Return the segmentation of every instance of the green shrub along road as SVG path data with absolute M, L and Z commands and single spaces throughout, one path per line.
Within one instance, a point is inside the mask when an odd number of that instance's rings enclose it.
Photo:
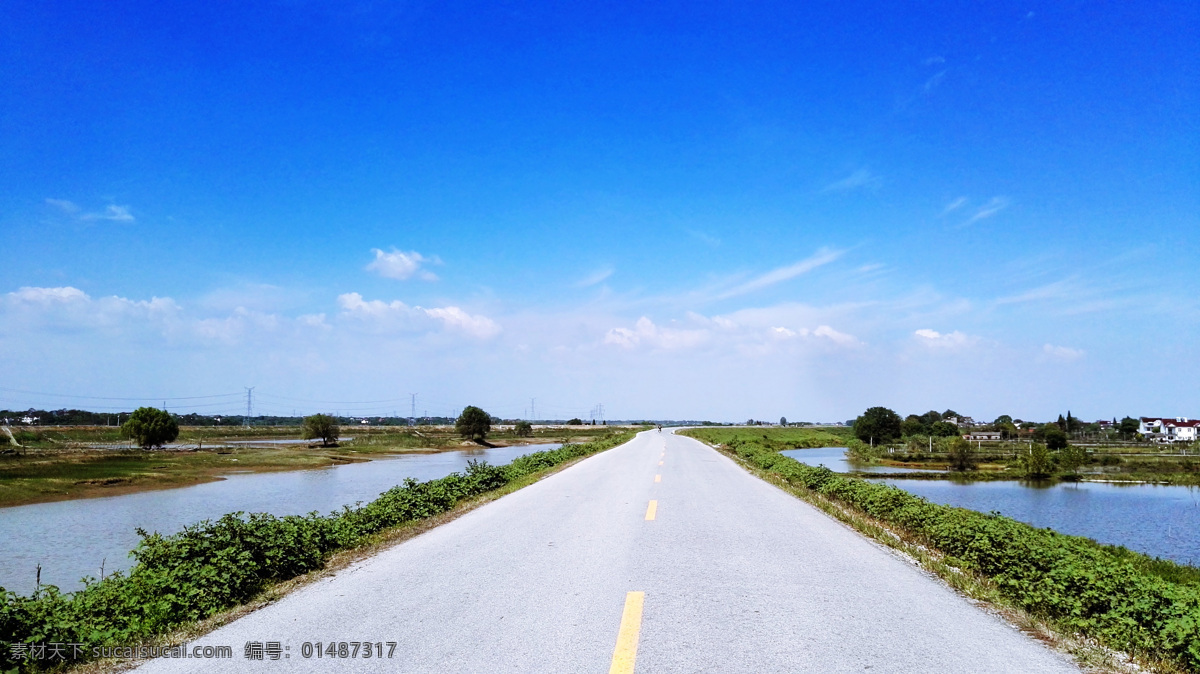
M 780 449 L 830 444 L 824 434 L 780 440 L 764 436 L 763 430 L 731 429 L 693 429 L 683 433 L 725 449 L 755 467 L 774 474 L 791 485 L 801 487 L 881 521 L 944 555 L 948 564 L 988 579 L 1003 598 L 1030 614 L 1045 619 L 1066 633 L 1082 634 L 1108 646 L 1155 660 L 1166 661 L 1187 671 L 1200 671 L 1200 570 L 1135 553 L 1123 548 L 1102 545 L 1088 539 L 1036 528 L 1002 516 L 935 504 L 895 487 L 837 475 L 825 467 L 811 467 L 777 453 Z
M 277 517 L 267 514 L 232 513 L 214 521 L 205 521 L 168 536 L 140 531 L 142 540 L 132 554 L 137 561 L 127 574 L 116 573 L 98 581 L 88 579 L 85 588 L 70 595 L 52 586 L 43 587 L 29 597 L 0 589 L 0 672 L 13 665 L 7 661 L 12 644 L 86 644 L 88 654 L 93 646 L 136 644 L 251 600 L 270 585 L 322 568 L 333 553 L 371 542 L 371 537 L 397 525 L 414 522 L 448 511 L 458 504 L 567 462 L 620 445 L 635 436 L 633 432 L 623 432 L 593 441 L 525 455 L 502 467 L 472 462 L 465 472 L 426 482 L 408 480 L 360 508 L 348 506 L 334 514 Z M 26 662 L 20 670 L 33 671 L 61 662 Z

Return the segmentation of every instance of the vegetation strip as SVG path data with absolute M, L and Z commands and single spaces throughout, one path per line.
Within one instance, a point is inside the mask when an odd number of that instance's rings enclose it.
M 623 432 L 591 442 L 525 455 L 502 467 L 472 461 L 466 471 L 423 483 L 410 479 L 370 503 L 331 514 L 277 517 L 267 514 L 232 513 L 217 520 L 201 522 L 169 537 L 140 531 L 143 538 L 132 554 L 137 561 L 127 574 L 117 573 L 100 580 L 85 579 L 85 589 L 66 595 L 53 586 L 42 587 L 28 597 L 0 589 L 0 657 L 8 658 L 15 644 L 83 644 L 83 648 L 65 648 L 66 663 L 86 661 L 95 646 L 135 645 L 251 600 L 270 586 L 322 568 L 333 554 L 371 543 L 383 531 L 443 514 L 467 499 L 478 497 L 545 470 L 620 445 L 633 437 L 633 432 Z M 22 672 L 60 668 L 65 661 L 28 660 L 17 664 Z
M 890 530 L 940 554 L 945 568 L 976 574 L 985 579 L 1002 599 L 1070 634 L 1078 634 L 1173 670 L 1200 671 L 1200 570 L 1078 537 L 1030 526 L 1005 517 L 935 504 L 891 486 L 838 475 L 823 467 L 811 467 L 777 453 L 784 448 L 829 446 L 833 437 L 818 431 L 780 446 L 760 430 L 692 429 L 683 433 L 716 446 L 782 481 L 888 525 Z

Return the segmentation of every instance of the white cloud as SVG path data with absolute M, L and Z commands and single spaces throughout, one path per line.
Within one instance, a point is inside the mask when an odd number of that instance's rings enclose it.
M 17 291 L 8 293 L 10 299 L 18 302 L 44 304 L 73 302 L 90 300 L 89 296 L 78 288 L 69 287 L 21 287 Z
M 1043 347 L 1043 353 L 1045 357 L 1050 359 L 1069 362 L 1083 358 L 1085 354 L 1083 350 L 1062 346 L 1058 346 L 1047 343 Z
M 422 268 L 425 263 L 440 264 L 440 259 L 436 256 L 426 257 L 416 251 L 404 252 L 393 248 L 389 253 L 377 248 L 371 250 L 375 255 L 374 261 L 367 265 L 366 269 L 374 272 L 383 277 L 399 280 L 405 280 L 415 276 L 426 281 L 434 281 L 438 279 L 436 275 Z
M 842 251 L 823 248 L 810 257 L 790 265 L 773 270 L 760 276 L 717 295 L 716 299 L 725 299 L 755 291 L 799 276 L 836 260 L 843 255 Z
M 859 340 L 852 335 L 840 332 L 827 325 L 821 325 L 811 332 L 814 336 L 828 339 L 839 345 L 846 346 L 854 346 L 860 344 Z
M 390 321 L 400 326 L 418 329 L 426 326 L 426 319 L 434 319 L 447 328 L 465 333 L 471 336 L 483 339 L 493 337 L 501 331 L 500 326 L 490 318 L 480 315 L 472 315 L 456 306 L 427 309 L 417 306 L 411 307 L 398 300 L 387 302 L 379 300 L 366 300 L 358 293 L 347 293 L 338 296 L 338 303 L 349 316 L 364 319 Z
M 702 344 L 708 339 L 709 333 L 706 329 L 684 329 L 666 328 L 655 325 L 649 318 L 642 316 L 636 323 L 633 329 L 620 327 L 609 330 L 603 342 L 629 349 L 643 345 L 653 348 L 664 349 L 677 349 L 694 347 Z
M 784 327 L 771 327 L 769 333 L 774 337 L 782 339 L 789 339 L 797 336 L 797 332 Z
M 963 333 L 957 330 L 949 333 L 940 333 L 931 329 L 919 329 L 913 332 L 921 343 L 933 348 L 954 349 L 965 347 L 978 342 L 978 338 Z
M 842 192 L 854 190 L 860 188 L 877 188 L 882 182 L 881 178 L 873 174 L 869 170 L 863 169 L 859 169 L 842 179 L 829 184 L 822 188 L 821 192 Z
M 428 315 L 444 322 L 447 327 L 459 330 L 478 338 L 485 339 L 492 337 L 500 332 L 500 326 L 490 318 L 480 315 L 471 315 L 455 306 L 440 308 L 422 310 Z

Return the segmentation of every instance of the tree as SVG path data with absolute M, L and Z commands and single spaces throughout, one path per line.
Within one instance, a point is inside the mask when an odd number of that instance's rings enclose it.
M 1014 422 L 1011 416 L 1006 414 L 998 416 L 993 423 L 995 425 L 998 427 L 1002 425 L 1010 425 L 1014 423 Z
M 1059 452 L 1058 461 L 1059 466 L 1066 472 L 1070 474 L 1075 474 L 1078 467 L 1086 463 L 1087 459 L 1086 453 L 1084 449 L 1076 445 L 1068 445 Z
M 883 407 L 871 407 L 854 421 L 854 433 L 862 442 L 887 443 L 893 442 L 901 437 L 901 419 L 897 413 L 890 409 Z
M 573 418 L 567 421 L 567 425 L 584 425 L 584 422 L 579 418 Z
M 948 454 L 950 469 L 956 471 L 970 471 L 975 469 L 977 465 L 975 457 L 975 452 L 970 442 L 961 438 L 956 438 L 951 443 Z
M 938 421 L 933 424 L 930 430 L 930 434 L 936 437 L 949 437 L 958 436 L 960 432 L 958 427 L 952 423 L 945 421 Z
M 941 420 L 945 420 L 950 418 L 954 418 L 956 419 L 960 417 L 958 413 L 951 409 L 947 409 L 946 411 L 941 414 Z
M 529 437 L 533 435 L 533 427 L 531 423 L 527 421 L 522 420 L 515 423 L 514 428 L 514 434 L 519 437 Z
M 336 442 L 340 434 L 340 426 L 334 417 L 324 414 L 316 414 L 303 418 L 303 439 L 320 439 L 323 446 L 328 446 L 332 443 Z
M 914 415 L 910 415 L 901 423 L 901 433 L 902 437 L 910 437 L 920 435 L 928 434 L 928 430 L 922 422 L 920 418 Z
M 491 428 L 491 417 L 480 408 L 473 406 L 466 406 L 455 423 L 455 428 L 461 437 L 480 443 L 484 441 Z
M 920 421 L 928 430 L 933 424 L 942 420 L 942 415 L 936 411 L 930 410 L 919 417 Z
M 167 411 L 149 407 L 141 407 L 134 411 L 128 420 L 121 427 L 122 437 L 131 438 L 142 448 L 161 447 L 165 444 L 173 441 L 178 437 L 179 431 L 178 423 Z
M 1121 436 L 1127 440 L 1134 437 L 1140 428 L 1140 424 L 1138 420 L 1127 416 L 1120 421 L 1119 428 Z
M 1044 440 L 1047 447 L 1053 451 L 1057 451 L 1066 447 L 1068 443 L 1068 438 L 1066 433 L 1056 426 L 1048 424 L 1044 430 Z
M 1053 472 L 1053 462 L 1051 454 L 1045 445 L 1036 442 L 1024 453 L 1018 458 L 1018 465 L 1025 477 L 1032 478 L 1042 478 L 1050 476 Z
M 781 417 L 780 420 L 780 426 L 785 427 L 789 424 L 788 423 L 786 417 Z

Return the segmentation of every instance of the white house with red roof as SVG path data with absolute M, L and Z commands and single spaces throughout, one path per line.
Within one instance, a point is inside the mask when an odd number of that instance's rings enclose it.
M 1192 442 L 1196 441 L 1200 432 L 1200 420 L 1194 419 L 1189 420 L 1187 417 L 1167 418 L 1140 417 L 1139 432 L 1148 438 L 1161 442 Z

